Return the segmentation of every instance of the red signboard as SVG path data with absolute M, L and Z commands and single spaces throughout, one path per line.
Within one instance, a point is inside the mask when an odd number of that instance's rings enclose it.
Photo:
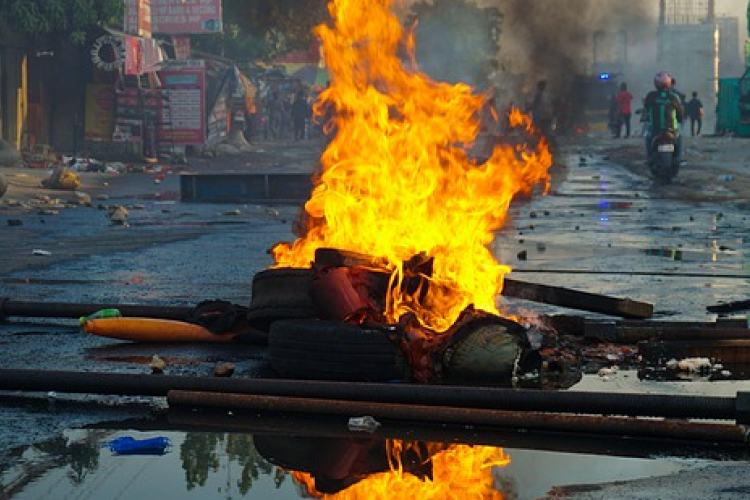
M 222 31 L 222 17 L 221 0 L 150 0 L 151 8 L 151 21 L 153 33 L 168 34 L 203 34 L 218 33 Z

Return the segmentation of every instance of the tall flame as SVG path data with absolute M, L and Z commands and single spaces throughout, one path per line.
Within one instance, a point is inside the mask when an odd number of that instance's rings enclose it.
M 316 27 L 332 82 L 315 105 L 317 115 L 332 111 L 328 127 L 336 132 L 320 160 L 322 168 L 310 200 L 305 205 L 309 223 L 305 234 L 291 244 L 283 243 L 273 248 L 277 267 L 310 267 L 316 248 L 327 247 L 373 255 L 386 261 L 394 276 L 386 312 L 387 318 L 393 321 L 412 311 L 423 325 L 439 333 L 448 329 L 468 304 L 489 312 L 496 312 L 495 299 L 510 268 L 497 262 L 488 247 L 494 238 L 494 231 L 503 225 L 510 203 L 518 192 L 529 192 L 536 183 L 549 183 L 548 170 L 553 160 L 543 140 L 537 149 L 497 145 L 488 161 L 480 165 L 469 157 L 465 147 L 476 139 L 480 128 L 479 115 L 487 96 L 474 94 L 468 85 L 437 82 L 405 64 L 400 55 L 413 57 L 413 36 L 404 30 L 392 7 L 397 0 L 332 0 L 328 6 L 334 23 Z M 404 275 L 403 262 L 421 253 L 435 259 L 427 293 L 409 295 L 400 285 Z M 529 124 L 528 117 L 515 117 Z

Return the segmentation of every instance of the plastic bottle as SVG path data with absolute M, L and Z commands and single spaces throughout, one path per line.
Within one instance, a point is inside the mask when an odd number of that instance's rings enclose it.
M 90 315 L 81 317 L 79 319 L 81 326 L 87 321 L 95 319 L 105 318 L 122 317 L 122 314 L 120 310 L 115 308 L 106 308 L 97 311 Z

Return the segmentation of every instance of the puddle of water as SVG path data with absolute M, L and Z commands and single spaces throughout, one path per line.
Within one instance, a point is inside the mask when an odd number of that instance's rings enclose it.
M 373 481 L 388 469 L 385 441 L 374 437 L 302 436 L 289 437 L 285 435 L 199 432 L 128 432 L 97 429 L 66 431 L 63 435 L 18 451 L 10 466 L 0 468 L 0 489 L 8 500 L 47 498 L 54 492 L 55 498 L 139 500 L 146 498 L 192 498 L 209 499 L 246 498 L 258 500 L 308 498 L 292 471 L 305 472 L 316 478 L 318 488 L 333 492 L 362 487 L 361 481 Z M 678 460 L 632 458 L 508 448 L 504 452 L 512 459 L 508 466 L 494 466 L 487 481 L 509 498 L 530 499 L 544 495 L 554 485 L 607 482 L 670 474 L 685 468 L 689 463 Z M 404 461 L 404 469 L 414 477 L 432 477 L 435 482 L 440 475 L 439 457 L 442 449 L 456 449 L 463 445 L 419 442 L 412 442 L 412 453 L 423 453 L 436 458 L 426 465 L 420 460 Z M 147 454 L 117 455 L 106 444 L 123 435 L 142 440 L 160 437 L 169 439 L 171 445 L 164 454 Z M 490 454 L 502 454 L 498 449 L 477 445 L 472 451 L 481 449 Z M 467 477 L 470 471 L 463 470 L 461 475 Z M 489 473 L 476 470 L 481 476 Z

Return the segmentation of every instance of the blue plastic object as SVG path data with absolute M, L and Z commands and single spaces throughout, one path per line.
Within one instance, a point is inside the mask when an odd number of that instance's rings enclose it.
M 123 455 L 162 455 L 168 452 L 171 445 L 169 438 L 163 437 L 158 437 L 143 439 L 136 439 L 129 436 L 125 436 L 114 439 L 105 444 L 114 454 Z

